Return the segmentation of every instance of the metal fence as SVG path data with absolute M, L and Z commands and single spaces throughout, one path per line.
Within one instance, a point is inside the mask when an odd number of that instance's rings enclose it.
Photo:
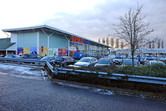
M 92 74 L 97 75 L 97 77 L 109 79 L 115 80 L 119 80 L 135 82 L 148 83 L 153 84 L 166 85 L 166 78 L 153 77 L 141 76 L 132 75 L 118 74 L 114 73 L 110 74 L 106 72 L 89 71 L 84 70 L 72 69 L 56 67 L 54 68 L 48 61 L 44 61 L 35 59 L 26 59 L 8 58 L 0 57 L 0 59 L 1 63 L 8 62 L 14 63 L 13 62 L 20 64 L 25 63 L 34 63 L 36 65 L 40 65 L 38 66 L 45 65 L 45 68 L 48 73 L 49 76 L 53 77 L 54 75 L 61 74 L 69 74 L 73 75 L 86 74 L 84 75 L 88 74 Z
M 164 85 L 166 85 L 166 78 L 153 77 L 141 76 L 131 75 L 119 74 L 115 74 L 117 73 L 110 74 L 106 72 L 102 72 L 90 71 L 82 70 L 74 69 L 60 68 L 56 67 L 58 68 L 54 68 L 52 65 L 51 66 L 49 62 L 46 62 L 45 68 L 48 73 L 48 75 L 53 76 L 59 74 L 69 74 L 73 75 L 86 74 L 92 74 L 96 75 L 100 78 L 103 78 L 115 80 L 121 80 L 131 82 L 147 83 L 153 84 Z
M 0 57 L 1 64 L 2 63 L 3 63 L 7 62 L 20 64 L 25 63 L 29 63 L 29 64 L 33 63 L 33 64 L 41 66 L 39 65 L 45 65 L 46 61 L 35 59 L 29 59 L 15 58 L 8 58 Z

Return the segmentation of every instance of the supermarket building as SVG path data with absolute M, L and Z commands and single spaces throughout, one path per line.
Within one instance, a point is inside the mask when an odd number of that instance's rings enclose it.
M 26 27 L 21 28 L 3 29 L 2 31 L 11 33 L 10 43 L 12 44 L 12 49 L 14 54 L 28 54 L 33 53 L 38 54 L 42 56 L 49 55 L 68 55 L 72 56 L 75 52 L 79 52 L 78 51 L 88 55 L 93 55 L 102 54 L 104 55 L 108 53 L 110 46 L 105 45 L 89 39 L 64 31 L 47 25 L 42 25 L 38 26 Z M 6 50 L 6 54 L 8 53 Z

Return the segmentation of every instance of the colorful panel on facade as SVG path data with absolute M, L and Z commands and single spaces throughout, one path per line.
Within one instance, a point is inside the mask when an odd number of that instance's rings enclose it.
M 52 56 L 53 54 L 53 49 L 51 47 L 49 50 L 49 55 Z
M 46 56 L 48 52 L 48 49 L 44 47 L 43 50 L 43 52 L 41 52 L 41 46 L 39 49 L 39 55 L 42 56 Z
M 37 47 L 30 47 L 30 54 L 37 54 Z
M 67 50 L 65 49 L 58 49 L 58 55 L 67 55 Z
M 55 56 L 58 55 L 58 48 L 53 48 L 53 52 Z
M 23 54 L 30 54 L 30 48 L 28 47 L 24 47 L 23 50 Z
M 22 47 L 18 47 L 17 50 L 17 55 L 23 55 L 23 48 Z

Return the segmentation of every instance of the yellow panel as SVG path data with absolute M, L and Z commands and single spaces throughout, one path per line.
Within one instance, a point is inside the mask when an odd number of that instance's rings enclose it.
M 39 54 L 40 56 L 44 56 L 47 55 L 48 49 L 47 48 L 43 48 L 43 52 L 41 52 L 41 46 L 39 49 Z
M 23 50 L 23 54 L 30 54 L 30 48 L 28 47 L 24 47 Z

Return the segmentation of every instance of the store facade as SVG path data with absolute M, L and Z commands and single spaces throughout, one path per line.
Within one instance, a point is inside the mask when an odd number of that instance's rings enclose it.
M 40 26 L 27 27 L 19 28 L 7 29 L 3 29 L 2 31 L 11 33 L 11 43 L 15 43 L 16 44 L 16 48 L 15 50 L 16 54 L 20 55 L 21 54 L 28 54 L 32 53 L 42 55 L 40 56 L 51 55 L 68 55 L 72 56 L 75 52 L 81 52 L 88 55 L 99 55 L 97 54 L 103 55 L 107 54 L 109 50 L 110 46 L 105 45 L 79 36 L 56 28 L 45 25 L 42 25 Z

